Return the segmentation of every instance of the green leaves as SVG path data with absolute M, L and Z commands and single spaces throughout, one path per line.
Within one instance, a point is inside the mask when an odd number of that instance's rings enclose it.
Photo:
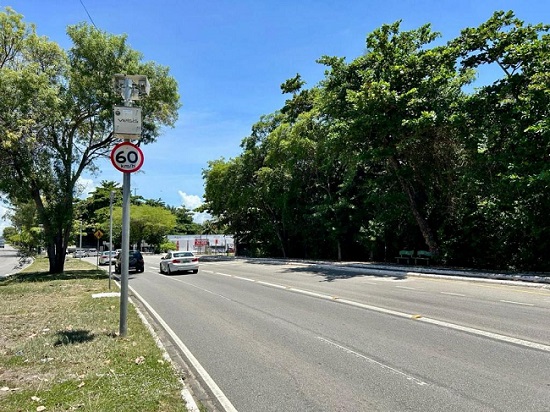
M 477 28 L 465 29 L 458 38 L 433 48 L 433 42 L 440 36 L 427 24 L 415 30 L 401 31 L 400 22 L 382 26 L 366 36 L 366 53 L 347 63 L 344 58 L 324 56 L 317 61 L 327 67 L 323 81 L 307 91 L 299 74 L 285 82 L 280 89 L 293 95 L 278 112 L 262 117 L 242 143 L 243 153 L 235 159 L 214 161 L 205 172 L 207 210 L 225 220 L 231 229 L 247 246 L 265 254 L 332 258 L 383 259 L 402 248 L 429 249 L 437 254 L 441 263 L 508 268 L 550 269 L 544 261 L 550 222 L 544 211 L 549 209 L 550 97 L 550 38 L 547 25 L 525 25 L 510 12 L 498 12 Z M 484 64 L 499 66 L 501 77 L 490 84 L 472 90 L 477 70 Z
M 73 214 L 73 198 L 77 189 L 77 183 L 84 170 L 94 171 L 96 159 L 105 157 L 116 142 L 113 135 L 112 106 L 123 101 L 112 88 L 113 75 L 119 73 L 147 75 L 151 86 L 151 95 L 141 101 L 143 120 L 142 144 L 153 143 L 159 135 L 162 125 L 174 126 L 179 106 L 179 96 L 175 80 L 170 76 L 167 68 L 153 62 L 143 62 L 141 53 L 128 47 L 126 36 L 111 35 L 86 24 L 71 26 L 66 30 L 74 45 L 66 52 L 56 44 L 36 35 L 33 25 L 24 23 L 22 16 L 7 8 L 0 16 L 0 93 L 3 97 L 0 101 L 0 190 L 4 191 L 12 201 L 34 201 L 44 230 L 52 272 L 62 271 L 66 247 L 70 237 Z

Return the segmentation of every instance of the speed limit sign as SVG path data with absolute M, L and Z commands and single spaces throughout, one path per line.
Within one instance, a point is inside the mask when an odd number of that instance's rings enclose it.
M 111 161 L 115 168 L 122 172 L 126 172 L 130 173 L 138 171 L 142 166 L 144 159 L 143 153 L 139 147 L 129 142 L 123 142 L 116 145 L 113 149 L 110 156 Z

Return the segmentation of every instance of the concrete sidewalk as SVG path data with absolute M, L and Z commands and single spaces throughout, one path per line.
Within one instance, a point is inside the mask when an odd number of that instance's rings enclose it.
M 550 273 L 517 273 L 495 272 L 483 271 L 471 269 L 459 269 L 427 266 L 401 265 L 386 265 L 354 262 L 345 266 L 368 270 L 389 271 L 403 273 L 403 275 L 416 276 L 439 276 L 437 277 L 465 278 L 469 280 L 492 281 L 505 282 L 509 284 L 517 284 L 521 282 L 523 286 L 533 286 L 546 288 L 550 288 Z

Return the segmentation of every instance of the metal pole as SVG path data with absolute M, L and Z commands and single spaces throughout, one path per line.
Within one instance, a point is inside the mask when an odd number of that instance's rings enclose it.
M 80 221 L 80 234 L 79 247 L 80 253 L 77 254 L 80 259 L 82 258 L 82 218 Z
M 110 193 L 110 216 L 109 237 L 109 286 L 109 290 L 111 290 L 112 268 L 112 252 L 113 248 L 112 237 L 112 231 L 113 215 L 112 217 L 113 211 L 113 199 L 114 193 L 112 190 Z
M 120 321 L 119 336 L 127 336 L 128 291 L 129 252 L 130 234 L 130 205 L 131 185 L 130 173 L 124 171 L 123 176 L 123 193 L 122 216 L 122 234 L 121 257 L 121 291 L 120 314 Z M 125 106 L 132 106 L 131 95 L 133 82 L 129 77 L 125 77 L 124 96 Z
M 120 316 L 120 327 L 119 332 L 120 336 L 126 336 L 127 332 L 128 295 L 128 282 L 129 260 L 130 227 L 130 179 L 131 173 L 125 172 L 123 174 L 123 198 L 122 221 L 122 234 L 121 257 L 121 293 Z

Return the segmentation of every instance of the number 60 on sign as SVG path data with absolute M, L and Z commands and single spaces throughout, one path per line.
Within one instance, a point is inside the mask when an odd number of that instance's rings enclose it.
M 142 166 L 144 159 L 143 153 L 139 147 L 129 142 L 123 142 L 116 145 L 113 149 L 110 156 L 111 161 L 115 168 L 122 172 L 132 173 L 138 171 Z

